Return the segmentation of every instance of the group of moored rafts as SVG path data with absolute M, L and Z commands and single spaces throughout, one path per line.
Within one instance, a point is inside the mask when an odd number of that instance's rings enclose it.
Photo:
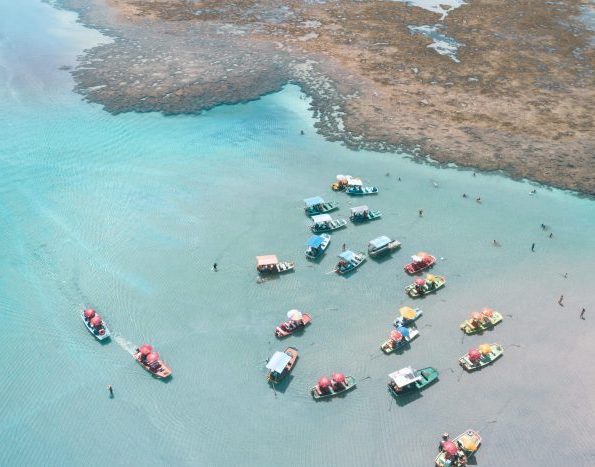
M 305 254 L 308 259 L 318 259 L 328 250 L 331 240 L 330 232 L 347 227 L 347 220 L 339 218 L 333 219 L 329 213 L 340 208 L 336 201 L 327 202 L 320 196 L 304 199 L 306 214 L 312 218 L 313 223 L 310 227 L 314 235 L 307 240 Z M 407 366 L 388 375 L 388 389 L 396 398 L 411 392 L 421 391 L 439 380 L 439 371 L 431 366 L 418 369 Z M 420 333 L 415 323 L 423 314 L 421 308 L 401 307 L 399 316 L 393 323 L 394 329 L 390 332 L 389 339 L 382 343 L 381 349 L 386 355 L 407 349 Z M 477 432 L 469 430 L 453 440 L 447 442 L 436 459 L 436 465 L 453 466 L 465 465 L 467 457 L 475 452 L 481 442 L 481 438 Z M 354 376 L 346 376 L 341 373 L 333 373 L 332 378 L 322 377 L 310 391 L 316 400 L 344 393 L 357 386 Z M 480 345 L 473 349 L 459 359 L 459 363 L 470 372 L 492 363 L 503 354 L 503 348 L 498 343 Z M 298 357 L 298 350 L 290 346 L 283 352 L 277 352 L 267 361 L 268 380 L 275 384 L 281 381 L 294 367 Z M 475 313 L 459 327 L 467 334 L 480 333 L 502 322 L 502 314 L 485 308 L 481 313 Z M 418 298 L 435 292 L 446 285 L 445 276 L 427 274 L 425 278 L 418 277 L 404 291 L 412 298 Z M 348 195 L 359 196 L 377 194 L 379 188 L 362 186 L 361 180 L 348 176 L 338 176 L 332 187 L 334 191 L 345 191 Z M 275 334 L 281 338 L 303 329 L 311 322 L 311 316 L 292 309 L 293 317 L 276 328 Z M 366 259 L 366 255 L 348 250 L 341 253 L 335 271 L 341 275 L 358 268 Z M 386 236 L 379 236 L 368 243 L 368 256 L 375 257 L 389 253 L 400 247 L 401 243 Z M 412 256 L 412 261 L 404 266 L 405 273 L 416 274 L 435 265 L 436 257 L 423 251 Z M 350 220 L 354 223 L 370 221 L 381 217 L 381 213 L 363 205 L 350 208 Z M 258 265 L 267 268 L 258 272 L 283 272 L 294 267 L 277 267 L 276 257 L 269 258 L 267 262 L 259 260 Z

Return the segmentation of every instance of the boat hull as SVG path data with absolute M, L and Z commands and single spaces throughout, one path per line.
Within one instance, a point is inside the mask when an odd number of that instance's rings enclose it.
M 298 325 L 295 329 L 289 330 L 283 329 L 281 325 L 275 329 L 275 335 L 280 338 L 286 337 L 294 333 L 304 329 L 305 327 L 311 323 L 311 315 L 304 313 L 301 320 L 302 324 Z
M 295 269 L 295 262 L 286 261 L 284 262 L 280 262 L 276 264 L 272 265 L 274 267 L 270 268 L 263 268 L 261 269 L 257 268 L 257 272 L 264 275 L 269 274 L 280 274 L 285 273 L 291 271 Z
M 325 214 L 339 209 L 339 204 L 336 202 L 327 202 L 319 207 L 315 207 L 305 208 L 306 215 L 311 216 Z
M 436 276 L 435 286 L 432 289 L 422 290 L 422 293 L 418 292 L 414 284 L 407 286 L 405 290 L 408 295 L 412 298 L 418 298 L 435 292 L 445 286 L 446 281 L 443 276 Z
M 288 354 L 291 358 L 282 373 L 277 376 L 273 376 L 272 372 L 269 372 L 267 379 L 272 384 L 277 384 L 281 382 L 293 369 L 298 358 L 298 350 L 292 347 L 287 347 L 284 352 Z
M 447 464 L 446 452 L 442 451 L 439 453 L 435 460 L 435 467 L 446 467 L 447 465 L 450 467 L 464 467 L 467 463 L 467 458 L 474 454 L 479 448 L 481 444 L 482 439 L 478 431 L 472 430 L 470 429 L 456 437 L 453 441 L 460 447 L 463 452 L 465 456 L 464 462 L 459 464 L 453 463 Z M 475 444 L 476 448 L 474 451 L 469 451 L 463 448 L 464 444 L 465 438 Z
M 367 215 L 368 216 L 350 216 L 350 219 L 352 223 L 363 223 L 375 220 L 380 219 L 382 215 L 380 211 L 369 211 Z
M 399 350 L 407 347 L 412 341 L 418 337 L 420 333 L 418 329 L 413 326 L 410 330 L 410 335 L 404 338 L 393 346 L 393 340 L 389 339 L 383 343 L 380 347 L 383 352 L 388 355 Z
M 156 370 L 151 369 L 147 363 L 143 361 L 141 353 L 138 351 L 132 354 L 136 361 L 147 371 L 156 378 L 161 379 L 165 379 L 169 378 L 172 374 L 171 370 L 164 361 L 158 360 L 161 366 Z
M 415 326 L 415 322 L 423 315 L 423 310 L 419 308 L 415 308 L 416 316 L 412 320 L 410 319 L 406 319 L 401 316 L 397 317 L 393 322 L 394 327 L 404 326 L 409 327 Z
M 504 351 L 501 345 L 497 344 L 491 344 L 492 350 L 489 355 L 483 355 L 477 363 L 472 363 L 467 354 L 459 359 L 459 364 L 466 370 L 471 372 L 487 366 L 491 364 L 502 356 Z
M 328 248 L 330 244 L 331 238 L 331 236 L 323 233 L 323 234 L 319 235 L 324 238 L 324 240 L 318 249 L 314 250 L 306 250 L 305 253 L 306 258 L 309 259 L 314 260 L 322 257 Z M 311 252 L 313 251 L 317 251 L 318 253 L 316 254 L 312 254 Z
M 350 376 L 345 376 L 346 383 L 344 389 L 337 391 L 329 387 L 329 393 L 320 393 L 318 390 L 318 385 L 311 388 L 310 392 L 313 398 L 317 400 L 334 397 L 347 392 L 355 388 L 356 386 L 356 381 L 354 377 Z
M 404 270 L 409 274 L 415 274 L 422 271 L 432 267 L 434 266 L 436 262 L 436 258 L 435 257 L 430 255 L 431 261 L 431 262 L 421 265 L 417 265 L 420 263 L 409 263 L 404 266 Z
M 310 227 L 312 232 L 316 234 L 322 233 L 329 232 L 343 228 L 347 226 L 347 221 L 343 219 L 336 219 L 331 222 L 323 225 L 315 224 Z
M 374 258 L 383 256 L 388 254 L 394 251 L 400 247 L 401 243 L 395 240 L 394 241 L 390 243 L 384 247 L 378 249 L 368 248 L 368 255 Z
M 344 275 L 349 273 L 355 270 L 359 267 L 365 262 L 366 258 L 364 255 L 363 258 L 362 258 L 356 262 L 351 262 L 346 266 L 341 266 L 337 265 L 335 268 L 335 272 L 340 275 Z
M 431 367 L 427 367 L 415 371 L 415 376 L 421 376 L 422 380 L 403 388 L 398 392 L 390 383 L 388 386 L 389 390 L 395 397 L 399 397 L 403 395 L 424 390 L 424 389 L 438 381 L 439 373 L 435 368 Z
M 105 331 L 104 334 L 99 334 L 90 324 L 87 320 L 84 315 L 84 313 L 80 313 L 84 324 L 87 329 L 96 339 L 100 341 L 104 341 L 108 340 L 111 336 L 111 333 L 106 324 L 103 320 L 102 323 L 102 327 Z
M 369 187 L 363 187 L 360 189 L 347 188 L 346 193 L 351 196 L 358 196 L 373 195 L 378 194 L 379 191 L 377 187 L 371 187 L 367 186 Z
M 481 322 L 479 326 L 473 326 L 471 320 L 467 320 L 460 324 L 460 328 L 465 334 L 470 335 L 480 333 L 487 330 L 492 328 L 501 322 L 502 322 L 503 318 L 501 314 L 497 312 L 494 312 L 492 317 L 488 320 Z

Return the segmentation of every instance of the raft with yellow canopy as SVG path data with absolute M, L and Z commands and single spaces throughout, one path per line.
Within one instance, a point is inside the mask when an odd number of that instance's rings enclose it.
M 485 308 L 480 312 L 473 312 L 470 318 L 461 323 L 460 328 L 462 331 L 469 335 L 479 333 L 491 328 L 500 323 L 504 319 L 500 313 L 489 308 Z
M 503 347 L 499 344 L 494 343 L 492 344 L 482 344 L 477 348 L 470 349 L 467 354 L 459 359 L 459 364 L 468 371 L 471 371 L 479 369 L 492 363 L 503 355 Z
M 419 278 L 415 279 L 414 283 L 406 287 L 405 290 L 408 295 L 413 298 L 417 298 L 428 294 L 433 293 L 444 286 L 446 282 L 445 277 L 431 274 L 428 274 L 425 279 Z
M 394 320 L 393 325 L 398 328 L 399 327 L 404 326 L 406 327 L 413 326 L 416 320 L 423 315 L 423 311 L 419 308 L 413 308 L 408 306 L 404 306 L 399 309 L 399 316 Z
M 462 467 L 466 466 L 470 457 L 474 456 L 479 448 L 482 441 L 480 433 L 475 430 L 469 429 L 452 440 L 445 441 L 443 447 L 435 460 L 436 467 Z

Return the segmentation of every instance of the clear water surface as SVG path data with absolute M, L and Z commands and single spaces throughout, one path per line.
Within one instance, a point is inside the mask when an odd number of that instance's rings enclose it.
M 71 92 L 73 81 L 61 65 L 73 66 L 82 49 L 107 39 L 75 23 L 75 16 L 34 0 L 0 1 L 0 343 L 4 375 L 0 390 L 0 465 L 431 465 L 440 433 L 482 429 L 484 444 L 478 455 L 478 465 L 593 465 L 593 393 L 592 350 L 595 304 L 589 278 L 595 259 L 595 206 L 592 201 L 541 187 L 530 197 L 531 185 L 502 177 L 420 165 L 401 155 L 355 152 L 317 136 L 306 97 L 295 86 L 248 104 L 220 107 L 200 115 L 167 117 L 156 114 L 110 115 Z M 381 194 L 364 201 L 385 214 L 382 220 L 335 233 L 328 255 L 315 265 L 302 256 L 309 222 L 302 209 L 302 198 L 317 195 L 341 202 L 340 217 L 358 202 L 328 189 L 337 173 L 355 174 L 380 187 Z M 446 275 L 449 284 L 439 294 L 419 301 L 425 312 L 419 323 L 421 335 L 404 354 L 385 356 L 378 351 L 400 306 L 409 303 L 402 290 L 409 281 L 401 267 L 417 250 L 427 250 L 442 258 L 433 272 Z M 330 273 L 342 244 L 357 250 L 365 249 L 368 240 L 383 233 L 401 240 L 403 248 L 384 262 L 369 261 L 348 279 Z M 441 380 L 417 399 L 396 403 L 386 391 L 387 374 L 408 364 L 439 368 Z M 346 397 L 316 404 L 307 391 L 321 375 L 337 371 L 354 375 L 360 384 Z M 274 391 L 265 382 L 264 360 L 289 344 L 298 347 L 301 356 L 290 379 Z M 462 374 L 457 358 L 482 340 L 502 343 L 506 356 L 478 374 Z M 153 343 L 175 371 L 169 384 L 153 380 L 132 358 L 129 351 L 142 342 Z M 489 305 L 505 313 L 505 323 L 483 337 L 463 337 L 457 326 L 471 311 Z M 297 262 L 296 273 L 258 285 L 253 256 L 268 253 Z M 313 323 L 304 334 L 279 343 L 272 332 L 291 307 L 312 313 Z M 103 346 L 88 334 L 77 315 L 83 306 L 94 306 L 110 323 L 115 337 Z M 588 307 L 587 321 L 577 319 L 582 306 Z M 105 385 L 113 384 L 116 398 L 109 399 Z M 564 308 L 556 304 L 560 293 L 565 295 Z

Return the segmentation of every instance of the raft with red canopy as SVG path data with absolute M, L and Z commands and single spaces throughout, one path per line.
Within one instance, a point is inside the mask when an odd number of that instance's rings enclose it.
M 414 274 L 428 268 L 433 266 L 436 262 L 436 257 L 428 253 L 424 252 L 419 252 L 412 256 L 412 261 L 404 266 L 404 271 L 410 274 Z
M 159 353 L 149 344 L 143 344 L 137 348 L 133 355 L 133 356 L 141 366 L 155 377 L 159 379 L 165 379 L 170 377 L 172 373 L 171 369 L 160 357 Z
M 482 344 L 477 348 L 473 348 L 468 351 L 468 353 L 459 359 L 459 364 L 464 367 L 468 371 L 473 371 L 484 367 L 492 363 L 503 355 L 503 347 L 499 344 L 494 343 L 492 344 Z
M 315 400 L 333 397 L 351 390 L 356 387 L 356 379 L 352 376 L 347 376 L 342 373 L 337 372 L 332 374 L 332 378 L 330 380 L 328 377 L 324 376 L 320 378 L 317 385 L 311 388 L 310 392 Z
M 91 308 L 87 308 L 81 312 L 81 316 L 85 326 L 88 330 L 94 337 L 100 341 L 103 341 L 109 338 L 111 334 L 104 320 L 95 310 Z

